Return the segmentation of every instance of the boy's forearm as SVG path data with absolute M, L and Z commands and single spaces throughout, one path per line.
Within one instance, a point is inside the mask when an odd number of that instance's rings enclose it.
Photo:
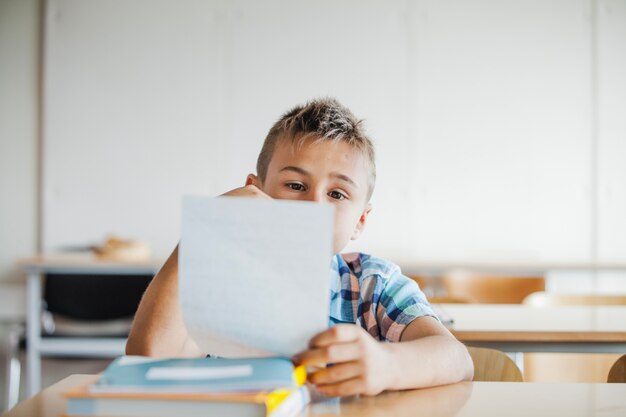
M 392 369 L 388 389 L 396 390 L 427 387 L 448 384 L 473 379 L 473 364 L 465 346 L 451 336 L 443 335 L 433 335 L 413 340 L 386 344 L 392 359 Z
M 189 337 L 183 321 L 178 292 L 178 245 L 161 269 L 151 282 L 142 299 L 135 317 L 126 347 L 126 353 L 132 355 L 157 356 L 196 356 L 202 354 L 194 342 Z

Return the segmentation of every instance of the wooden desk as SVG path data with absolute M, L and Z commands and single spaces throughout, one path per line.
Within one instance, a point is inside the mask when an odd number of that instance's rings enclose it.
M 454 319 L 454 323 L 449 328 L 457 338 L 468 345 L 494 348 L 508 352 L 567 352 L 622 353 L 626 352 L 626 306 L 579 306 L 533 307 L 520 305 L 450 304 L 443 304 L 439 307 Z
M 533 417 L 556 416 L 579 417 L 623 417 L 626 413 L 626 384 L 549 384 L 525 383 L 468 382 L 451 385 L 419 390 L 386 393 L 375 397 L 332 399 L 309 406 L 300 416 L 343 416 L 366 417 L 401 416 L 476 417 L 526 416 Z M 48 388 L 32 398 L 21 403 L 2 417 L 58 417 L 65 409 L 65 401 L 60 394 L 72 387 L 96 379 L 95 375 L 73 375 Z M 184 417 L 184 410 L 181 410 L 179 416 Z
M 79 255 L 68 255 L 40 256 L 19 261 L 19 265 L 25 270 L 27 282 L 27 369 L 28 395 L 32 396 L 40 390 L 41 382 L 41 356 L 48 355 L 80 356 L 99 357 L 115 357 L 124 354 L 126 338 L 66 338 L 60 337 L 42 339 L 40 317 L 42 306 L 42 279 L 44 275 L 53 273 L 60 274 L 90 274 L 113 275 L 152 275 L 156 273 L 162 264 L 164 260 L 152 260 L 145 262 L 119 262 L 98 260 L 95 256 L 89 254 Z

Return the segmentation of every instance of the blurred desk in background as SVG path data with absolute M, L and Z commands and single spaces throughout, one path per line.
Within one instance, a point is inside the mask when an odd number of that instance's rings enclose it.
M 507 352 L 567 352 L 590 353 L 626 353 L 626 306 L 569 306 L 533 307 L 524 305 L 482 304 L 441 304 L 437 306 L 453 319 L 453 324 L 448 327 L 455 336 L 466 345 L 492 348 Z
M 35 394 L 41 389 L 41 356 L 54 356 L 113 357 L 124 354 L 126 341 L 126 337 L 42 337 L 42 328 L 41 324 L 43 280 L 47 276 L 87 275 L 104 277 L 125 275 L 141 277 L 154 276 L 164 261 L 163 259 L 154 259 L 143 262 L 119 262 L 107 260 L 100 260 L 91 254 L 68 254 L 49 256 L 39 256 L 18 261 L 19 266 L 26 272 L 27 288 L 27 306 L 26 310 L 27 330 L 26 334 L 27 344 L 27 363 L 28 397 Z

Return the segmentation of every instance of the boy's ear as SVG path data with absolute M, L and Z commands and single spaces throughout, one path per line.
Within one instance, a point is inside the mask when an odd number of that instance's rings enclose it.
M 261 182 L 258 176 L 253 174 L 248 174 L 247 178 L 246 179 L 245 185 L 254 185 L 259 188 L 263 187 L 262 186 Z
M 350 239 L 352 240 L 356 240 L 360 235 L 364 229 L 368 216 L 372 209 L 372 206 L 369 202 L 366 207 L 362 213 L 357 224 L 353 233 Z

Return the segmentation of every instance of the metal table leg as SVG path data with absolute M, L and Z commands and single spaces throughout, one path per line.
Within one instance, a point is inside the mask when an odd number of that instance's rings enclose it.
M 27 269 L 27 383 L 28 381 L 27 394 L 30 398 L 41 390 L 41 359 L 39 350 L 41 338 L 41 325 L 40 321 L 41 309 L 41 295 L 42 291 L 41 284 L 41 274 L 38 268 Z

